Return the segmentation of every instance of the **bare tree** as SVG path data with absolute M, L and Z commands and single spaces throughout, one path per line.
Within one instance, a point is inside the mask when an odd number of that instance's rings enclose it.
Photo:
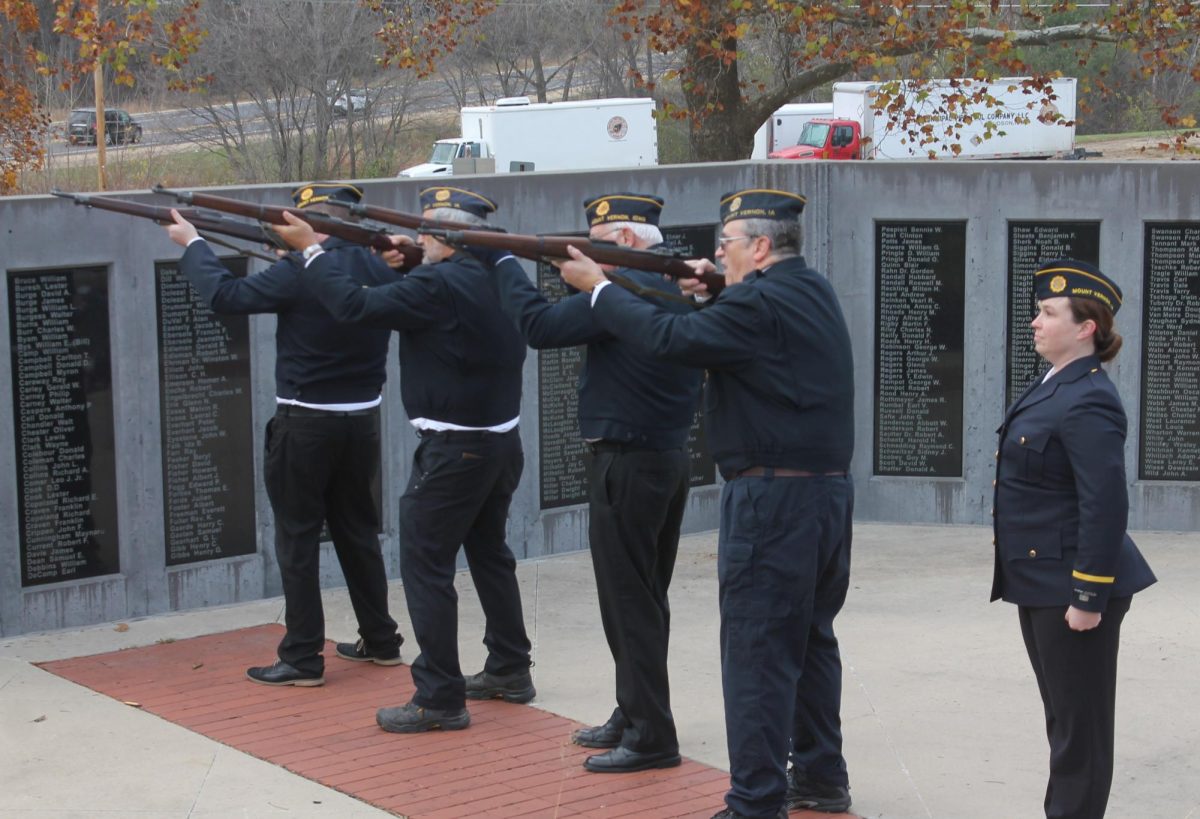
M 404 126 L 413 79 L 409 73 L 390 73 L 380 78 L 376 64 L 379 46 L 374 34 L 378 21 L 356 5 L 290 0 L 212 0 L 204 7 L 209 37 L 190 67 L 208 78 L 208 91 L 190 109 L 194 121 L 183 127 L 183 135 L 196 144 L 229 157 L 242 181 L 252 183 L 380 174 L 390 170 L 397 135 Z

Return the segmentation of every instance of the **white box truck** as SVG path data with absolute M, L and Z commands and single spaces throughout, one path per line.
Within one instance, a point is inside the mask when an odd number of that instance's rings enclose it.
M 399 177 L 425 177 L 452 174 L 455 163 L 471 172 L 498 172 L 564 170 L 657 165 L 658 153 L 654 100 L 646 98 L 621 98 L 531 103 L 528 97 L 499 99 L 495 105 L 461 108 L 461 136 L 435 141 L 429 161 L 400 171 Z
M 820 103 L 793 103 L 782 106 L 756 131 L 751 159 L 765 159 L 773 152 L 795 146 L 798 142 L 804 126 L 807 122 L 816 117 L 831 117 L 833 113 L 833 102 Z
M 977 87 L 956 88 L 948 79 L 905 83 L 902 89 L 904 104 L 929 120 L 914 127 L 930 126 L 937 140 L 921 146 L 904 129 L 892 123 L 889 114 L 877 109 L 876 97 L 883 82 L 846 82 L 833 84 L 833 117 L 810 119 L 796 146 L 771 153 L 770 159 L 869 159 L 892 160 L 932 158 L 993 159 L 1044 158 L 1065 156 L 1073 152 L 1076 109 L 1076 79 L 1070 78 L 1057 79 L 1050 84 L 1055 98 L 1047 103 L 1044 93 L 1025 90 L 1021 78 L 1002 78 L 988 84 L 986 92 L 997 101 L 997 105 L 974 104 L 954 120 L 940 112 L 950 94 L 973 93 Z M 1039 116 L 1057 111 L 1068 124 L 1038 120 Z M 985 138 L 988 121 L 1000 126 Z M 950 127 L 957 127 L 957 137 L 945 135 Z

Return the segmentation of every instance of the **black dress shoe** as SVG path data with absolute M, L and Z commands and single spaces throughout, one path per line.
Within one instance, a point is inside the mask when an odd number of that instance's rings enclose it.
M 324 685 L 323 672 L 303 671 L 279 659 L 274 665 L 262 667 L 252 667 L 246 670 L 247 678 L 256 683 L 277 686 L 315 687 Z
M 385 649 L 369 649 L 362 638 L 355 643 L 336 643 L 335 652 L 339 658 L 357 662 L 372 662 L 377 665 L 386 666 L 400 665 L 402 661 L 398 642 Z
M 619 746 L 624 732 L 624 721 L 615 714 L 607 722 L 601 725 L 580 729 L 572 734 L 572 742 L 583 747 L 596 748 L 615 748 Z
M 623 773 L 654 769 L 675 767 L 681 765 L 681 758 L 678 752 L 639 752 L 623 747 L 618 747 L 604 753 L 589 757 L 582 763 L 587 771 L 601 773 Z

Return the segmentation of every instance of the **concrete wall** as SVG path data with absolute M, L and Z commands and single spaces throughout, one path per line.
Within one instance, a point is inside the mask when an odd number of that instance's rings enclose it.
M 582 200 L 601 191 L 654 191 L 665 198 L 664 225 L 716 223 L 718 197 L 727 191 L 758 186 L 805 192 L 806 255 L 811 265 L 829 274 L 842 300 L 855 343 L 857 444 L 854 466 L 860 520 L 978 523 L 988 521 L 995 435 L 1005 403 L 1005 342 L 1008 220 L 1101 220 L 1100 266 L 1123 285 L 1127 297 L 1118 323 L 1127 345 L 1111 370 L 1131 420 L 1127 451 L 1132 527 L 1200 531 L 1200 484 L 1136 480 L 1142 331 L 1143 221 L 1200 221 L 1200 164 L 1102 162 L 981 163 L 736 163 L 580 173 L 507 174 L 455 180 L 500 202 L 496 222 L 520 233 L 583 231 Z M 244 475 L 244 490 L 254 494 L 257 521 L 253 554 L 165 567 L 154 263 L 178 258 L 180 252 L 160 228 L 142 220 L 86 210 L 52 197 L 0 198 L 0 272 L 90 265 L 108 267 L 121 573 L 21 588 L 13 379 L 0 376 L 0 636 L 274 596 L 280 591 L 272 547 L 274 532 L 261 477 L 262 427 L 273 412 L 273 317 L 250 320 L 255 475 Z M 966 220 L 966 256 L 962 476 L 940 478 L 873 476 L 872 471 L 875 350 L 875 223 L 889 218 Z M 586 548 L 586 506 L 539 510 L 536 353 L 529 354 L 521 427 L 528 465 L 510 515 L 510 543 L 520 558 Z M 416 440 L 400 406 L 396 358 L 392 352 L 384 409 L 383 544 L 390 577 L 398 574 L 396 503 Z M 379 180 L 364 182 L 370 202 L 415 212 L 421 180 Z M 686 532 L 716 527 L 718 486 L 694 489 L 685 521 Z M 273 203 L 285 201 L 288 185 L 222 190 L 222 194 Z M 0 362 L 11 368 L 8 287 L 0 288 Z M 332 550 L 322 556 L 324 583 L 342 582 Z M 162 205 L 157 196 L 121 194 Z

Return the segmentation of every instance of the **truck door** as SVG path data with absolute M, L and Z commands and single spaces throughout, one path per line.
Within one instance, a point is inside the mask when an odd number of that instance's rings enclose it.
M 856 133 L 857 129 L 853 123 L 838 124 L 832 129 L 831 140 L 831 152 L 829 158 L 837 160 L 854 159 L 858 158 L 860 141 Z

